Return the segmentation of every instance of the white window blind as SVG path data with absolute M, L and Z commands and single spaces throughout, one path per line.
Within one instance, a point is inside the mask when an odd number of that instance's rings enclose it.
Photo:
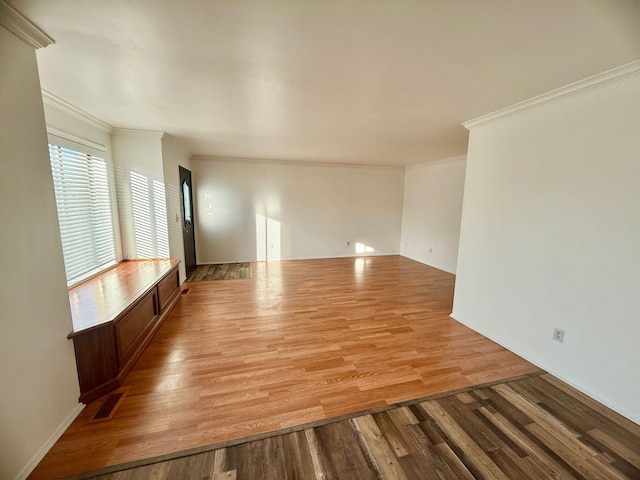
M 69 285 L 76 283 L 86 277 L 114 263 L 116 259 L 107 166 L 104 159 L 90 153 L 86 153 L 50 142 L 49 150 L 57 207 L 67 280 Z M 77 145 L 84 151 L 92 149 Z

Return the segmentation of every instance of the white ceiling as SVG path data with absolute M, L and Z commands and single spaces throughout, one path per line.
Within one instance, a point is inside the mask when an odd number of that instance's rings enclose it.
M 296 0 L 276 1 L 60 0 L 12 0 L 12 4 L 57 41 L 37 54 L 43 89 L 115 127 L 165 131 L 183 143 L 191 154 L 378 165 L 409 165 L 466 153 L 467 133 L 462 122 L 640 58 L 640 0 L 426 0 L 414 1 Z

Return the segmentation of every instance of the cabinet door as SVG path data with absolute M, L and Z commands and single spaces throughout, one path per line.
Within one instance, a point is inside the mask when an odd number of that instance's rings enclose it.
M 160 308 L 160 312 L 163 312 L 170 301 L 178 294 L 179 286 L 179 271 L 176 269 L 168 274 L 167 276 L 158 283 L 158 292 Z
M 156 288 L 154 288 L 132 308 L 118 320 L 115 326 L 118 354 L 120 362 L 120 367 L 129 359 L 144 338 L 149 328 L 151 328 L 158 315 L 157 296 Z

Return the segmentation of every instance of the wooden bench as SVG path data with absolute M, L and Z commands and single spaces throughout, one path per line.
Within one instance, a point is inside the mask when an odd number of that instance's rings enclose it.
M 81 403 L 88 403 L 118 387 L 179 299 L 180 285 L 177 260 L 134 260 L 122 262 L 105 272 L 70 289 L 69 294 L 73 324 L 73 330 L 67 337 L 73 340 L 81 395 L 79 399 Z

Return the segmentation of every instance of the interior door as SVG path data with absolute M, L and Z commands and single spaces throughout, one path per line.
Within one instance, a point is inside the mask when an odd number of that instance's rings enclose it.
M 197 264 L 196 259 L 193 208 L 192 181 L 191 172 L 183 167 L 179 167 L 181 191 L 182 209 L 183 239 L 185 259 L 185 266 L 187 278 L 195 269 Z

